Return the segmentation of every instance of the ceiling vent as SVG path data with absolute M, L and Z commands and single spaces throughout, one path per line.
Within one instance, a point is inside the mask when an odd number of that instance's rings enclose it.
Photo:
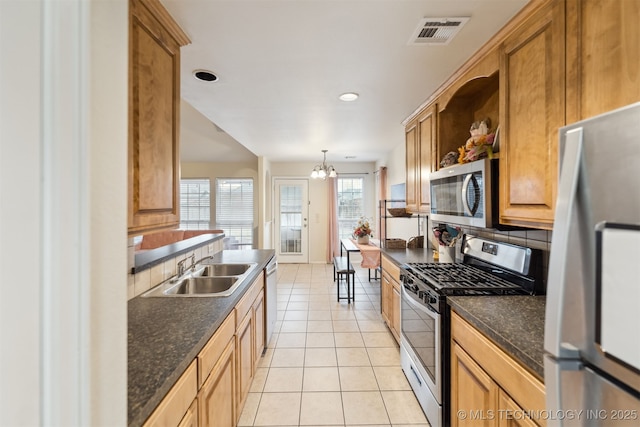
M 414 32 L 408 44 L 417 45 L 427 44 L 438 45 L 447 45 L 466 23 L 471 18 L 467 17 L 447 17 L 443 18 L 423 18 Z

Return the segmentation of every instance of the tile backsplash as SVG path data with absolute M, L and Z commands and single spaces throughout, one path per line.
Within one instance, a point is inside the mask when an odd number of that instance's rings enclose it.
M 199 260 L 204 257 L 214 254 L 222 250 L 222 240 L 217 241 L 205 244 L 190 251 L 169 259 L 159 264 L 135 274 L 130 273 L 134 265 L 135 243 L 131 237 L 128 241 L 128 265 L 127 269 L 128 273 L 127 294 L 128 299 L 132 299 L 177 274 L 177 263 L 195 255 L 195 259 Z M 210 252 L 210 245 L 214 247 Z

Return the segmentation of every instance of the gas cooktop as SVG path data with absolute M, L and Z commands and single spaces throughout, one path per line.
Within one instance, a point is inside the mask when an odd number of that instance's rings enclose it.
M 520 290 L 521 286 L 515 283 L 511 282 L 472 266 L 466 264 L 442 263 L 422 263 L 418 264 L 408 264 L 407 271 L 412 273 L 423 282 L 427 282 L 432 286 L 444 293 L 453 294 L 458 290 L 462 292 L 466 290 L 494 292 Z
M 402 268 L 404 274 L 411 278 L 412 283 L 418 281 L 444 295 L 507 294 L 542 294 L 541 251 L 506 243 L 465 235 L 462 243 L 463 263 L 413 263 L 405 264 Z

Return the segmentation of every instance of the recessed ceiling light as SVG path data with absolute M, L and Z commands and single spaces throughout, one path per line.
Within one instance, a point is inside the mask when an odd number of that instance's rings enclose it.
M 348 93 L 344 93 L 339 96 L 339 99 L 346 102 L 355 101 L 359 96 L 357 93 L 353 92 L 346 92 Z
M 194 69 L 193 74 L 195 78 L 201 81 L 210 82 L 214 82 L 218 80 L 218 77 L 210 71 L 206 70 L 195 70 Z

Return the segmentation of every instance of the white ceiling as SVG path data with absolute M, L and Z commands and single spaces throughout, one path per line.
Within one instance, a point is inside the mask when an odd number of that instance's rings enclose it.
M 352 162 L 374 161 L 385 158 L 391 150 L 404 141 L 402 121 L 518 11 L 528 0 L 168 0 L 161 1 L 191 39 L 192 43 L 182 49 L 182 98 L 215 124 L 214 143 L 210 137 L 198 138 L 196 128 L 183 131 L 181 155 L 185 161 L 237 161 L 257 155 L 266 157 L 273 161 L 319 161 L 322 157 L 321 149 L 328 149 L 327 162 L 346 161 L 345 156 L 354 156 Z M 449 45 L 416 45 L 408 43 L 422 17 L 471 17 Z M 196 80 L 192 74 L 195 69 L 211 69 L 218 77 L 218 82 L 206 83 Z M 360 93 L 359 100 L 348 103 L 338 100 L 338 95 L 349 91 Z M 195 123 L 183 113 L 183 126 L 188 127 Z M 236 142 L 247 148 L 237 147 Z

